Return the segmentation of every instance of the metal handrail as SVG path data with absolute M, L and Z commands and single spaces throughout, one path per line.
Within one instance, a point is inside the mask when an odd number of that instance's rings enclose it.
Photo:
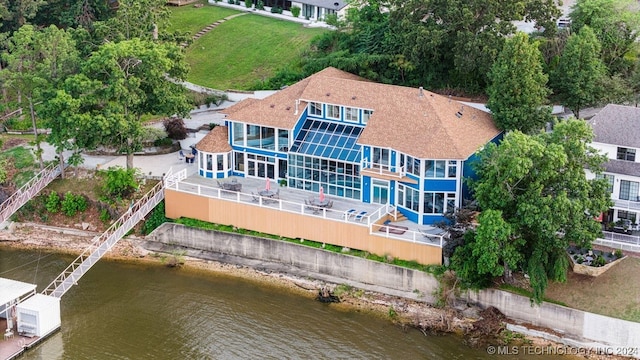
M 164 185 L 168 177 L 166 177 L 155 186 L 141 199 L 130 207 L 128 211 L 117 220 L 102 234 L 94 239 L 88 247 L 55 279 L 43 290 L 43 294 L 55 297 L 60 298 L 74 285 L 76 285 L 78 280 L 108 251 L 127 233 L 141 220 L 157 206 L 164 198 Z
M 59 164 L 51 164 L 33 177 L 25 184 L 0 205 L 0 224 L 8 219 L 20 208 L 58 176 L 62 173 L 62 166 Z
M 372 172 L 376 172 L 381 175 L 385 175 L 402 178 L 406 175 L 405 166 L 398 166 L 387 164 L 388 165 L 372 162 L 365 158 L 361 162 L 361 171 L 364 170 Z

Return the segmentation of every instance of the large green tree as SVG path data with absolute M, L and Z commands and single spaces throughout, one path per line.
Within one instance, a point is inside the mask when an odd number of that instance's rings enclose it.
M 120 0 L 115 16 L 103 22 L 95 24 L 97 33 L 106 40 L 111 41 L 129 40 L 135 38 L 146 40 L 150 40 L 158 38 L 158 31 L 162 31 L 166 27 L 169 15 L 169 11 L 166 6 L 166 0 Z
M 102 86 L 90 91 L 90 95 L 79 95 L 87 91 L 80 91 L 74 95 L 82 96 L 81 113 L 95 116 L 100 120 L 93 130 L 100 133 L 99 144 L 113 147 L 127 155 L 127 169 L 133 168 L 133 154 L 141 149 L 140 134 L 142 125 L 141 118 L 144 114 L 187 116 L 191 108 L 183 88 L 169 79 L 183 80 L 188 72 L 181 48 L 170 44 L 160 44 L 135 38 L 115 43 L 105 43 L 83 64 L 83 76 L 70 79 L 70 87 L 75 88 L 88 81 L 98 81 Z
M 555 19 L 559 17 L 560 13 L 553 0 L 507 1 L 487 0 L 391 0 L 390 16 L 390 33 L 396 34 L 397 51 L 405 56 L 411 63 L 416 65 L 416 71 L 423 80 L 433 79 L 442 85 L 459 86 L 479 90 L 485 89 L 486 77 L 507 36 L 515 33 L 516 28 L 513 22 L 520 20 L 535 22 L 546 29 L 555 29 Z
M 550 91 L 546 86 L 548 79 L 547 75 L 543 72 L 542 59 L 537 43 L 530 43 L 527 34 L 520 32 L 505 43 L 504 47 L 493 65 L 489 74 L 489 85 L 487 89 L 488 97 L 487 107 L 491 110 L 496 125 L 503 130 L 519 130 L 525 133 L 540 131 L 546 123 L 551 120 L 551 108 L 545 105 Z
M 515 261 L 521 258 L 520 264 L 529 276 L 533 292 L 533 300 L 541 302 L 549 280 L 565 281 L 568 264 L 566 249 L 571 242 L 583 247 L 589 245 L 602 230 L 593 217 L 609 208 L 610 200 L 606 182 L 600 179 L 586 180 L 585 167 L 596 173 L 602 172 L 602 164 L 607 159 L 589 145 L 593 139 L 592 129 L 583 121 L 572 119 L 557 124 L 553 132 L 534 135 L 527 135 L 517 131 L 508 133 L 500 144 L 488 144 L 480 154 L 476 169 L 479 179 L 470 184 L 481 211 L 490 211 L 477 230 L 480 235 L 479 247 L 488 247 L 487 254 L 480 254 L 475 258 L 457 259 L 456 262 L 478 261 L 477 270 L 492 275 L 500 274 L 500 267 L 513 267 Z M 497 219 L 500 214 L 503 221 Z
M 14 33 L 9 42 L 8 51 L 4 56 L 7 66 L 2 72 L 6 85 L 14 90 L 18 95 L 18 99 L 22 101 L 20 105 L 29 110 L 35 137 L 36 153 L 42 169 L 43 163 L 40 143 L 41 137 L 37 134 L 36 105 L 46 97 L 47 92 L 51 91 L 69 75 L 76 71 L 78 60 L 74 42 L 66 31 L 53 26 L 38 31 L 32 25 L 24 25 Z
M 572 21 L 572 31 L 579 31 L 585 26 L 589 26 L 594 32 L 602 47 L 601 56 L 611 75 L 617 74 L 628 75 L 634 59 L 638 55 L 638 50 L 634 45 L 640 33 L 640 17 L 637 10 L 637 1 L 633 0 L 578 0 L 574 5 L 570 14 Z
M 599 90 L 598 84 L 602 83 L 602 78 L 606 73 L 606 69 L 600 57 L 600 44 L 590 27 L 585 26 L 577 33 L 570 36 L 556 67 L 551 73 L 551 86 L 559 98 L 562 104 L 570 108 L 579 119 L 580 110 L 588 106 L 596 104 L 600 101 L 602 94 Z

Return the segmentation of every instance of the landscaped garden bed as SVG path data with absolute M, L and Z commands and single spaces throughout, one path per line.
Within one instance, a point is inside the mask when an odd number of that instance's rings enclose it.
M 605 252 L 605 251 L 580 248 L 571 245 L 567 250 L 567 252 L 571 261 L 570 264 L 575 273 L 596 277 L 602 274 L 612 267 L 619 263 L 621 259 L 626 258 L 620 249 L 612 252 Z

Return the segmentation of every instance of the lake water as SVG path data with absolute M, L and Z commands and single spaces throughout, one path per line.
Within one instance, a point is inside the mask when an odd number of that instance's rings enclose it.
M 324 304 L 269 286 L 229 276 L 167 268 L 161 265 L 145 265 L 101 260 L 61 299 L 62 329 L 36 347 L 26 352 L 22 359 L 445 359 L 527 359 L 523 356 L 488 355 L 486 349 L 471 349 L 457 336 L 426 336 L 414 329 L 404 330 L 384 319 L 360 312 L 340 310 L 330 304 Z M 42 291 L 74 258 L 36 251 L 18 251 L 0 247 L 0 277 L 38 284 L 38 291 Z M 528 359 L 548 359 L 561 357 L 532 356 Z

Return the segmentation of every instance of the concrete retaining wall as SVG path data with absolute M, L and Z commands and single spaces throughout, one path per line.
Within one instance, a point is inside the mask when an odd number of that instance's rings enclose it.
M 532 306 L 529 298 L 496 289 L 488 289 L 477 292 L 467 292 L 463 299 L 484 308 L 492 306 L 497 308 L 506 316 L 512 319 L 537 326 L 551 329 L 564 335 L 560 341 L 572 346 L 595 348 L 611 350 L 615 354 L 629 349 L 633 357 L 640 358 L 640 323 L 632 322 L 587 312 L 549 303 L 544 303 L 539 306 Z
M 434 302 L 432 295 L 438 287 L 438 282 L 434 277 L 426 273 L 383 263 L 371 261 L 361 258 L 313 248 L 293 243 L 225 232 L 204 230 L 171 223 L 165 223 L 150 234 L 148 238 L 164 244 L 176 245 L 248 258 L 287 264 L 313 273 L 324 274 L 340 278 L 409 293 L 418 290 L 423 297 L 423 301 Z
M 248 258 L 287 264 L 313 273 L 329 275 L 379 287 L 382 293 L 385 288 L 403 292 L 408 297 L 415 298 L 414 290 L 419 290 L 424 296 L 422 300 L 432 304 L 435 300 L 432 294 L 438 287 L 438 281 L 429 274 L 360 258 L 286 242 L 224 232 L 203 230 L 166 222 L 147 237 L 153 241 Z M 537 326 L 551 329 L 564 335 L 557 340 L 571 346 L 608 348 L 613 351 L 633 348 L 636 352 L 635 357 L 640 358 L 640 323 L 627 321 L 577 310 L 549 303 L 533 306 L 529 298 L 508 292 L 495 289 L 488 289 L 477 292 L 469 291 L 461 296 L 461 300 L 485 308 L 492 306 L 498 309 L 509 318 Z M 394 296 L 398 293 L 388 292 Z

